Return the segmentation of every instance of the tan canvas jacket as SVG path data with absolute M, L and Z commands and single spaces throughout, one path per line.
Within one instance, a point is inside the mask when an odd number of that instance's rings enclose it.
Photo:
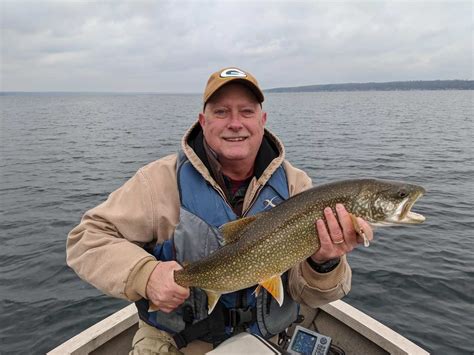
M 80 277 L 105 293 L 115 297 L 136 301 L 146 296 L 146 285 L 151 273 L 159 262 L 142 247 L 170 239 L 179 221 L 180 201 L 178 191 L 176 170 L 177 154 L 173 154 L 144 166 L 120 188 L 110 194 L 107 200 L 98 206 L 86 212 L 81 221 L 68 235 L 67 244 L 67 263 Z M 351 270 L 344 256 L 339 264 L 332 272 L 321 274 L 316 272 L 304 261 L 289 271 L 289 291 L 295 301 L 313 308 L 340 298 L 349 292 L 351 281 Z M 284 147 L 277 137 L 266 130 L 264 134 L 278 146 L 280 153 L 278 158 L 273 160 L 258 180 L 254 178 L 250 183 L 244 201 L 244 211 L 275 170 L 282 164 L 287 175 L 290 196 L 311 187 L 311 179 L 302 171 L 294 167 L 284 159 Z M 192 129 L 199 129 L 196 122 L 182 139 L 182 149 L 196 169 L 224 196 L 224 194 L 205 166 L 187 143 L 187 139 Z

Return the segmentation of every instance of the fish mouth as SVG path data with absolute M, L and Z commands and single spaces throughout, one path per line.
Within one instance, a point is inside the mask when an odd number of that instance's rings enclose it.
M 426 218 L 422 215 L 418 213 L 411 211 L 411 209 L 418 199 L 424 195 L 424 189 L 422 192 L 421 190 L 403 200 L 402 203 L 398 207 L 394 214 L 388 221 L 395 224 L 416 224 L 423 223 Z

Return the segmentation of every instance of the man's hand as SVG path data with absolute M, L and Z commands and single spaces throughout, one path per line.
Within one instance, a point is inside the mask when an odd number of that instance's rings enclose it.
M 327 222 L 327 229 L 325 222 L 321 219 L 317 220 L 316 226 L 321 246 L 319 250 L 310 257 L 317 263 L 321 264 L 331 259 L 337 258 L 352 251 L 358 244 L 363 244 L 364 241 L 356 231 L 351 217 L 342 204 L 336 204 L 336 216 L 329 207 L 324 210 L 324 214 Z M 360 217 L 356 219 L 362 231 L 370 242 L 373 238 L 373 231 L 370 225 Z
M 148 281 L 146 288 L 146 293 L 147 297 L 150 302 L 150 308 L 154 310 L 159 310 L 166 313 L 170 313 L 184 302 L 189 297 L 190 293 L 189 288 L 185 288 L 174 282 L 174 271 L 182 269 L 182 268 L 176 261 L 170 261 L 168 262 L 160 262 L 153 271 Z

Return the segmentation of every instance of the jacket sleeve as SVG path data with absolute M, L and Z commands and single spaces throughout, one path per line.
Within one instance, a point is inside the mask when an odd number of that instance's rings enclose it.
M 151 190 L 150 178 L 143 167 L 120 188 L 112 193 L 104 203 L 86 212 L 81 221 L 68 235 L 67 244 L 67 264 L 84 280 L 109 295 L 134 301 L 146 296 L 146 284 L 151 273 L 158 263 L 154 257 L 143 249 L 144 244 L 157 240 L 156 231 L 158 221 L 155 204 L 156 192 Z M 155 185 L 160 183 L 154 180 Z
M 333 271 L 323 274 L 315 272 L 308 263 L 304 261 L 292 268 L 289 272 L 289 288 L 290 294 L 295 301 L 299 303 L 304 304 L 312 308 L 315 308 L 344 297 L 350 290 L 352 272 L 345 256 L 343 256 L 338 266 Z
M 350 291 L 352 273 L 346 257 L 343 256 L 338 266 L 330 272 L 326 273 L 318 273 L 312 269 L 308 263 L 304 261 L 289 270 L 289 293 L 296 302 L 315 308 L 343 297 Z M 311 180 L 307 174 L 301 170 L 293 167 L 289 162 L 285 161 L 284 166 L 288 180 L 290 194 L 291 196 L 310 188 L 312 184 Z

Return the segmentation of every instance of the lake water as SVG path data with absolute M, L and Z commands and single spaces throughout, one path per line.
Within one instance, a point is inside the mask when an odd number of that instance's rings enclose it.
M 372 177 L 404 180 L 423 185 L 427 192 L 414 209 L 427 217 L 426 223 L 419 226 L 379 229 L 370 248 L 358 248 L 349 257 L 353 270 L 353 290 L 344 300 L 435 354 L 472 354 L 474 347 L 473 315 L 474 275 L 474 222 L 473 105 L 474 91 L 411 91 L 407 92 L 352 92 L 285 94 L 268 94 L 264 107 L 268 113 L 268 127 L 285 142 L 288 159 L 295 165 L 306 170 L 316 184 L 347 178 Z M 182 134 L 196 118 L 201 106 L 200 95 L 21 94 L 0 96 L 1 111 L 0 264 L 0 353 L 44 353 L 123 306 L 127 303 L 105 296 L 78 278 L 65 264 L 65 244 L 67 234 L 78 222 L 85 211 L 101 202 L 145 164 L 177 150 Z

